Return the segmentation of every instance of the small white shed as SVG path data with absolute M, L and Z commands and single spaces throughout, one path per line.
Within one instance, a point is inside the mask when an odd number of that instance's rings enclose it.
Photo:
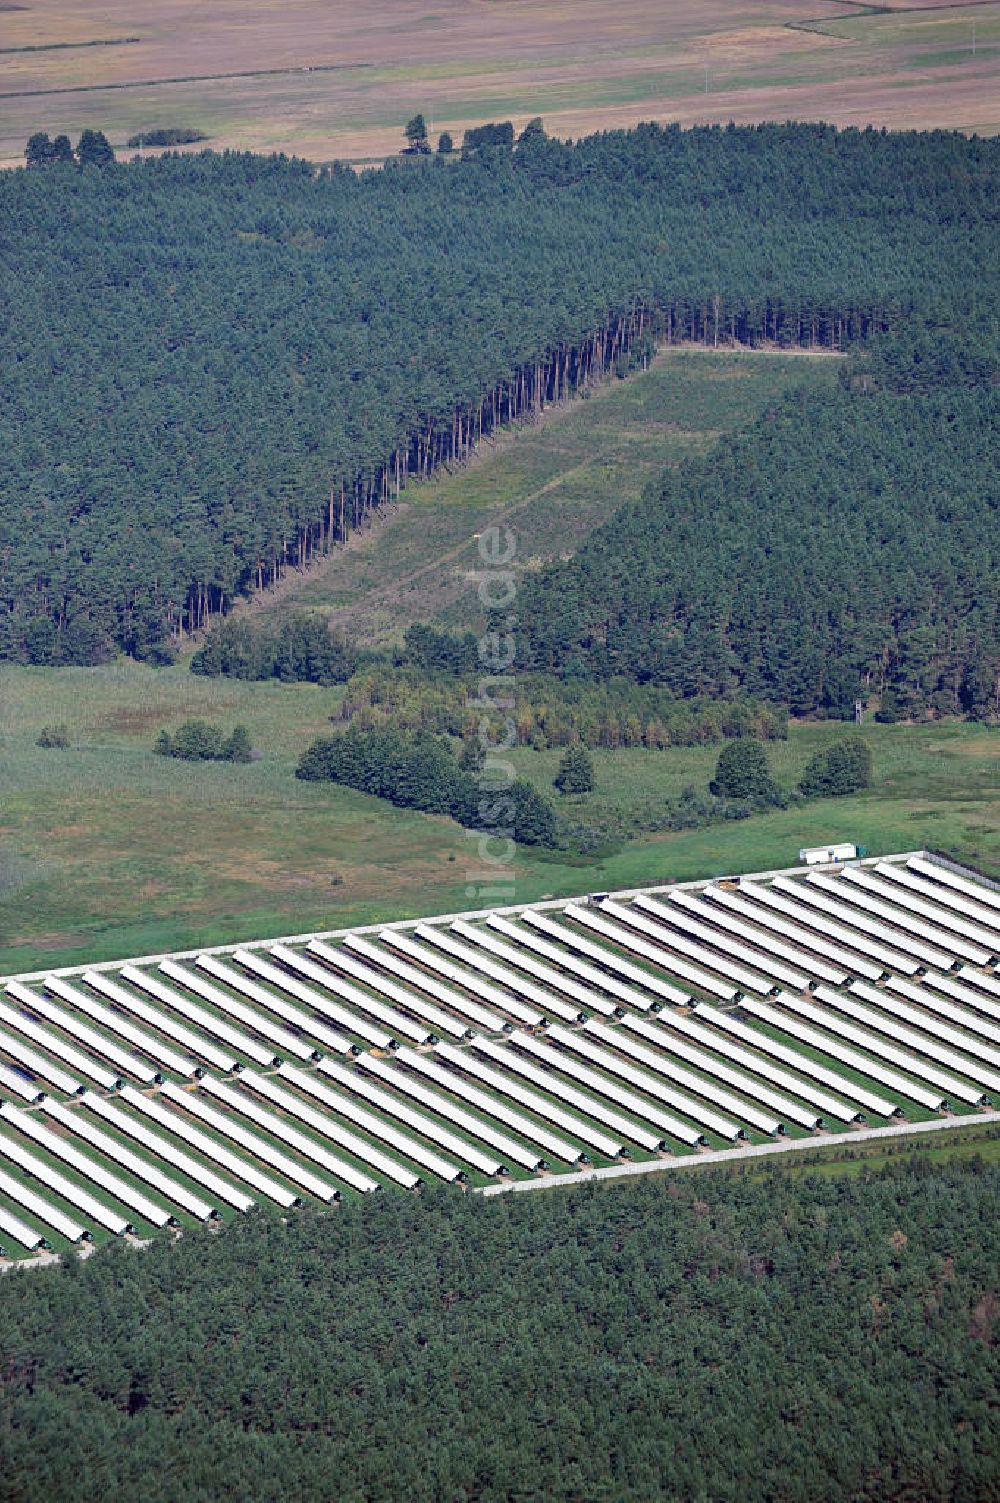
M 799 861 L 807 865 L 816 865 L 855 860 L 861 854 L 854 843 L 840 843 L 820 847 L 799 849 Z

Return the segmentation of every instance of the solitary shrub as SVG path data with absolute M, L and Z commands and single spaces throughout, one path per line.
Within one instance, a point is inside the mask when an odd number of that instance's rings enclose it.
M 42 748 L 68 748 L 70 744 L 70 739 L 67 727 L 63 724 L 57 724 L 43 727 L 36 741 L 36 745 Z
M 779 792 L 772 778 L 765 749 L 759 741 L 749 737 L 730 741 L 719 755 L 715 776 L 708 789 L 714 796 L 733 799 L 760 799 L 772 802 L 778 797 Z
M 176 757 L 188 760 L 212 760 L 221 758 L 223 737 L 220 728 L 202 720 L 190 720 L 182 724 L 174 734 L 171 744 L 171 754 Z
M 249 763 L 252 759 L 252 748 L 248 730 L 243 724 L 237 724 L 224 746 L 224 753 L 225 759 L 235 763 Z
M 821 797 L 846 795 L 870 786 L 873 768 L 872 753 L 868 744 L 859 737 L 851 737 L 838 742 L 815 753 L 808 763 L 799 783 L 800 790 L 804 795 Z
M 423 115 L 418 113 L 408 121 L 404 129 L 404 133 L 408 144 L 403 150 L 403 154 L 426 154 L 430 150 L 426 123 Z
M 594 771 L 592 759 L 584 746 L 573 746 L 568 749 L 562 758 L 554 782 L 555 788 L 562 794 L 584 794 L 592 791 L 594 787 Z

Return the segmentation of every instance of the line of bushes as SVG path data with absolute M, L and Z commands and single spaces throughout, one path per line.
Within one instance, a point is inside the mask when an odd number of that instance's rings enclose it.
M 127 139 L 126 145 L 131 148 L 169 147 L 196 143 L 208 139 L 204 132 L 193 128 L 175 127 L 156 128 L 134 134 Z
M 192 761 L 226 761 L 236 763 L 248 763 L 254 758 L 247 726 L 237 724 L 229 736 L 224 736 L 221 728 L 203 720 L 192 719 L 182 723 L 172 735 L 164 729 L 159 734 L 154 744 L 156 754 Z
M 300 612 L 292 612 L 263 622 L 231 617 L 224 619 L 211 629 L 191 661 L 191 672 L 205 676 L 228 676 L 242 680 L 258 681 L 276 679 L 285 682 L 309 682 L 325 685 L 346 682 L 354 672 L 358 661 L 357 651 L 342 636 L 330 631 L 325 619 Z
M 295 775 L 301 779 L 334 782 L 386 799 L 398 807 L 451 816 L 464 827 L 508 836 L 525 845 L 553 846 L 558 842 L 558 823 L 551 803 L 523 778 L 509 781 L 492 776 L 487 768 L 476 774 L 462 768 L 446 740 L 425 732 L 409 733 L 391 729 L 364 731 L 352 726 L 341 735 L 316 739 L 301 757 Z

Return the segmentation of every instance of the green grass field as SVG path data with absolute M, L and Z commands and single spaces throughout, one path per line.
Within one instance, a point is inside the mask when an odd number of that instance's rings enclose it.
M 481 906 L 474 842 L 448 819 L 409 813 L 345 789 L 299 782 L 292 775 L 302 749 L 326 728 L 341 691 L 309 686 L 198 679 L 182 663 L 162 671 L 126 661 L 96 669 L 0 668 L 0 971 L 17 971 Z M 477 529 L 496 517 L 517 526 L 522 563 L 568 551 L 607 511 L 634 495 L 662 464 L 699 449 L 770 402 L 790 380 L 834 380 L 837 363 L 823 358 L 674 351 L 650 371 L 507 436 L 462 472 L 406 492 L 406 508 L 322 568 L 297 580 L 290 598 L 321 612 L 337 611 L 363 638 L 396 636 L 409 619 L 475 620 L 475 594 L 462 577 Z M 709 829 L 636 839 L 599 861 L 521 850 L 514 869 L 516 900 L 790 865 L 801 845 L 847 837 L 882 852 L 932 845 L 1000 872 L 1000 730 L 945 724 L 865 728 L 875 751 L 876 786 L 861 797 L 816 803 Z M 703 789 L 713 771 L 717 748 L 596 753 L 598 788 L 591 805 L 640 818 L 693 783 Z M 260 759 L 249 765 L 188 764 L 153 755 L 155 733 L 192 716 L 248 725 Z M 793 727 L 788 743 L 772 747 L 775 775 L 791 786 L 814 747 L 845 728 L 829 724 Z M 517 751 L 518 768 L 542 787 L 552 784 L 558 753 Z M 66 751 L 35 746 L 42 726 L 66 722 L 74 744 Z M 415 577 L 392 610 L 385 602 L 394 580 Z
M 739 1171 L 751 1178 L 761 1178 L 763 1173 L 779 1170 L 781 1174 L 816 1175 L 827 1177 L 875 1173 L 889 1165 L 917 1157 L 934 1165 L 977 1156 L 992 1164 L 1000 1160 L 1000 1135 L 995 1125 L 976 1126 L 974 1118 L 970 1118 L 968 1128 L 948 1134 L 943 1142 L 941 1134 L 931 1133 L 883 1144 L 874 1142 L 852 1145 L 847 1134 L 828 1149 L 818 1149 L 816 1153 L 785 1159 L 758 1174 L 755 1167 Z
M 406 812 L 346 789 L 298 782 L 292 774 L 301 749 L 323 726 L 337 695 L 311 686 L 251 685 L 197 679 L 178 668 L 157 672 L 135 664 L 97 670 L 3 669 L 3 789 L 0 849 L 0 965 L 4 972 L 482 906 L 470 874 L 477 870 L 472 840 L 447 819 Z M 598 862 L 522 850 L 515 866 L 517 900 L 793 864 L 800 845 L 847 837 L 882 852 L 932 845 L 1000 872 L 1000 732 L 962 724 L 866 728 L 875 751 L 876 786 L 859 797 L 815 802 L 734 824 L 635 840 Z M 674 796 L 686 783 L 706 784 L 717 750 L 676 748 L 660 752 L 630 750 L 595 754 L 599 789 L 592 797 L 628 810 Z M 248 722 L 263 756 L 248 766 L 179 763 L 151 753 L 154 730 L 191 714 Z M 775 773 L 792 783 L 817 743 L 844 732 L 842 726 L 793 726 L 788 743 L 772 747 Z M 517 751 L 519 769 L 543 786 L 552 780 L 557 753 Z M 70 722 L 75 745 L 66 751 L 37 749 L 38 728 L 60 718 Z
M 1000 730 L 949 722 L 920 726 L 883 726 L 869 720 L 863 731 L 875 754 L 876 788 L 858 797 L 806 803 L 735 827 L 717 827 L 719 833 L 734 838 L 742 827 L 770 828 L 772 822 L 793 830 L 803 823 L 820 832 L 816 844 L 841 832 L 874 849 L 898 849 L 916 844 L 946 846 L 961 838 L 965 852 L 996 861 L 1000 848 L 993 850 L 988 839 L 1000 796 Z M 596 786 L 593 794 L 562 799 L 555 795 L 562 810 L 600 827 L 603 820 L 655 818 L 690 783 L 703 793 L 714 773 L 720 747 L 708 746 L 651 752 L 636 748 L 593 752 Z M 812 752 L 851 731 L 841 722 L 792 725 L 788 741 L 768 744 L 768 753 L 774 777 L 782 787 L 793 789 Z M 562 751 L 519 749 L 512 754 L 519 772 L 550 794 Z M 907 821 L 919 826 L 919 840 L 907 838 L 900 812 L 905 803 Z M 934 837 L 935 822 L 943 822 L 948 839 Z M 978 846 L 977 832 L 985 838 Z
M 479 565 L 475 535 L 492 522 L 517 530 L 516 568 L 531 569 L 545 561 L 567 555 L 618 507 L 637 497 L 665 465 L 706 449 L 721 433 L 740 427 L 791 385 L 821 385 L 835 380 L 841 357 L 822 354 L 674 349 L 662 352 L 646 374 L 594 388 L 586 398 L 546 412 L 538 422 L 504 432 L 457 472 L 406 487 L 401 505 L 303 577 L 293 577 L 278 593 L 283 602 L 328 613 L 360 640 L 381 642 L 399 638 L 408 623 L 433 617 L 452 626 L 477 626 L 480 614 L 473 574 Z

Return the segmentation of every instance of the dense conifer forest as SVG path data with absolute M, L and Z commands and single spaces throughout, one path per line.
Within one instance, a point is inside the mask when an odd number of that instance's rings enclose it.
M 751 1179 L 708 1172 L 483 1200 L 443 1190 L 345 1204 L 331 1213 L 254 1214 L 216 1234 L 199 1230 L 145 1252 L 108 1248 L 89 1261 L 0 1279 L 0 1493 L 24 1503 L 85 1495 L 184 1503 L 226 1497 L 302 1503 L 479 1499 L 484 1503 L 671 1499 L 725 1503 L 995 1503 L 1000 1497 L 999 1343 L 1000 1171 L 976 1159 L 942 1168 L 906 1157 L 856 1179 L 770 1172 Z
M 642 362 L 655 340 L 760 341 L 839 348 L 884 330 L 938 328 L 971 318 L 974 341 L 1000 306 L 995 245 L 1000 146 L 947 133 L 905 134 L 779 125 L 685 130 L 644 126 L 563 145 L 534 130 L 513 147 L 484 143 L 458 161 L 422 154 L 361 175 L 280 158 L 201 154 L 98 167 L 58 163 L 0 177 L 5 375 L 0 394 L 0 558 L 0 656 L 37 662 L 94 662 L 117 647 L 155 658 L 174 634 L 204 625 L 234 598 L 334 544 L 412 476 L 461 460 L 492 427 L 565 396 L 594 376 Z M 701 591 L 691 616 L 694 685 L 718 693 L 737 683 L 802 704 L 816 697 L 815 655 L 825 644 L 815 621 L 798 684 L 760 659 L 756 620 L 734 623 L 737 663 L 712 658 L 719 625 Z M 888 411 L 879 395 L 872 406 L 817 407 L 800 417 L 829 457 L 872 439 Z M 918 494 L 893 575 L 912 571 L 915 625 L 936 624 L 937 562 L 928 574 L 917 533 L 928 503 Z M 990 559 L 970 490 L 985 478 L 973 452 L 958 456 L 962 584 Z M 987 440 L 992 408 L 969 394 L 959 418 L 965 451 Z M 929 400 L 917 415 L 932 449 L 950 420 Z M 788 468 L 801 457 L 805 490 L 812 450 L 788 432 Z M 536 651 L 563 661 L 576 647 L 563 633 Z M 790 408 L 772 427 L 772 443 L 796 425 Z M 786 501 L 779 496 L 776 529 L 787 532 Z M 846 625 L 858 615 L 853 598 L 838 609 Z M 748 486 L 744 512 L 763 499 Z M 836 443 L 841 414 L 849 441 Z
M 597 679 L 624 675 L 686 695 L 732 696 L 746 692 L 786 704 L 794 714 L 822 712 L 851 718 L 856 699 L 876 699 L 886 720 L 932 711 L 984 718 L 1000 715 L 1000 368 L 977 349 L 973 362 L 925 362 L 914 347 L 893 342 L 886 351 L 849 365 L 839 391 L 789 396 L 743 434 L 674 472 L 593 535 L 570 562 L 551 566 L 527 582 L 521 604 L 526 627 L 525 661 L 535 668 Z
M 0 661 L 96 664 L 119 652 L 166 662 L 185 633 L 202 632 L 198 674 L 345 685 L 336 728 L 275 774 L 359 789 L 475 825 L 504 817 L 540 857 L 633 831 L 620 812 L 587 829 L 585 746 L 666 748 L 725 741 L 729 767 L 754 757 L 772 801 L 848 794 L 872 775 L 860 743 L 822 744 L 793 791 L 769 783 L 791 713 L 852 718 L 859 697 L 887 720 L 929 713 L 1000 717 L 999 142 L 952 135 L 773 126 L 607 132 L 573 144 L 493 125 L 469 132 L 460 152 L 415 152 L 375 173 L 244 154 L 170 156 L 125 164 L 59 144 L 27 171 L 0 174 Z M 1000 1167 L 974 1158 L 940 1167 L 900 1154 L 878 1173 L 695 1172 L 486 1199 L 434 1187 L 281 1216 L 260 1210 L 230 1224 L 0 1278 L 0 1499 L 127 1498 L 182 1503 L 229 1497 L 265 1502 L 642 1503 L 1000 1503 Z M 571 559 L 522 578 L 515 738 L 577 768 L 562 797 L 521 777 L 485 809 L 473 704 L 480 667 L 476 639 L 418 626 L 394 655 L 329 634 L 318 617 L 222 618 L 235 601 L 341 544 L 410 480 L 465 461 L 481 438 L 684 340 L 847 351 L 836 390 L 795 392 L 612 516 Z M 172 719 L 156 741 L 155 778 L 214 771 L 179 764 L 256 756 L 257 727 Z M 764 794 L 721 784 L 711 798 L 692 785 L 649 806 L 664 829 L 746 816 Z M 51 719 L 37 740 L 68 766 L 80 733 Z

